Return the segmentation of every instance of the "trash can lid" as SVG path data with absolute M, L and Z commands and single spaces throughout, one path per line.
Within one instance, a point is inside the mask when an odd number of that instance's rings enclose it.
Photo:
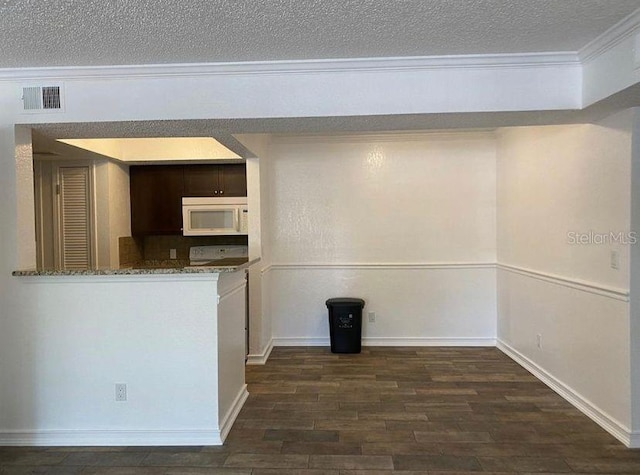
M 365 302 L 363 299 L 357 298 L 346 298 L 331 298 L 326 301 L 326 307 L 339 306 L 351 306 L 358 305 L 364 308 Z

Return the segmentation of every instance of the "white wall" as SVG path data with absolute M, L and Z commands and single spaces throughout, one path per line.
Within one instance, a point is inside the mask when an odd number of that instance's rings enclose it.
M 272 260 L 271 254 L 272 244 L 270 238 L 273 224 L 272 219 L 272 204 L 269 198 L 271 196 L 270 189 L 271 178 L 269 148 L 271 137 L 263 137 L 262 141 L 261 164 L 260 183 L 261 193 L 263 197 L 261 201 L 261 229 L 262 259 L 260 268 L 262 293 L 261 294 L 261 301 L 262 319 L 260 331 L 260 343 L 255 345 L 260 349 L 258 354 L 262 357 L 268 357 L 270 351 L 273 346 L 273 319 L 271 311 L 272 294 L 270 269 Z
M 223 442 L 248 396 L 247 387 L 245 383 L 245 354 L 246 283 L 244 271 L 220 274 L 218 282 L 217 335 L 217 393 L 218 415 L 220 438 Z
M 630 258 L 630 327 L 629 331 L 631 347 L 631 372 L 630 377 L 631 381 L 632 423 L 632 446 L 640 448 L 640 246 L 636 245 L 631 247 Z M 638 108 L 633 110 L 633 127 L 631 173 L 631 229 L 640 230 L 640 117 Z
M 94 268 L 119 268 L 119 255 L 118 236 L 131 236 L 130 227 L 130 207 L 128 166 L 102 158 L 92 158 L 84 157 L 74 160 L 71 156 L 54 160 L 49 157 L 38 162 L 39 174 L 37 186 L 42 188 L 42 221 L 43 241 L 39 246 L 46 246 L 42 253 L 44 257 L 43 268 L 55 268 L 55 258 L 54 242 L 55 227 L 51 188 L 53 179 L 52 170 L 57 170 L 56 166 L 70 165 L 83 165 L 92 167 L 93 201 L 93 209 L 92 214 L 95 218 L 95 224 L 91 230 L 93 244 Z
M 628 441 L 631 429 L 630 408 L 629 246 L 620 244 L 597 244 L 599 238 L 593 238 L 594 244 L 571 244 L 568 232 L 597 233 L 628 233 L 630 229 L 630 181 L 632 111 L 624 111 L 597 124 L 505 129 L 498 134 L 498 176 L 497 185 L 498 207 L 498 337 L 502 348 L 535 372 L 621 439 Z M 619 269 L 611 269 L 611 251 L 620 252 Z
M 268 300 L 268 273 L 263 272 L 270 264 L 269 245 L 266 240 L 270 226 L 269 201 L 265 199 L 268 182 L 267 178 L 268 168 L 270 135 L 261 134 L 239 134 L 235 138 L 255 155 L 255 158 L 247 158 L 247 173 L 248 199 L 250 214 L 249 259 L 260 258 L 260 261 L 249 268 L 249 354 L 247 360 L 249 364 L 265 364 L 272 347 L 271 319 L 269 312 L 269 306 L 264 303 Z
M 15 245 L 13 239 L 9 240 L 14 246 L 6 251 L 11 253 L 15 257 L 14 264 L 24 269 L 32 269 L 36 267 L 35 214 L 33 159 L 32 139 L 30 129 L 23 127 L 15 127 L 7 126 L 4 141 L 9 147 L 7 153 L 8 160 L 2 160 L 7 168 L 2 174 L 6 185 L 10 194 L 4 204 L 15 203 L 2 227 L 7 226 L 7 232 L 15 232 L 13 238 L 17 237 L 19 245 Z
M 624 112 L 595 125 L 572 125 L 503 129 L 498 135 L 499 172 L 498 189 L 498 259 L 502 263 L 538 270 L 628 290 L 629 268 L 629 247 L 622 245 L 570 245 L 568 232 L 587 233 L 629 232 L 631 132 L 629 112 Z M 610 251 L 620 252 L 620 270 L 610 268 Z
M 326 344 L 328 333 L 326 298 L 348 296 L 366 298 L 366 310 L 377 312 L 377 323 L 365 326 L 365 344 L 434 342 L 490 344 L 495 337 L 495 272 L 491 264 L 495 262 L 495 143 L 491 133 L 451 133 L 447 134 L 274 138 L 270 152 L 268 200 L 271 204 L 271 302 L 270 306 L 275 344 Z
M 118 238 L 131 235 L 130 201 L 129 180 L 129 168 L 127 165 L 109 161 L 108 164 L 108 174 L 109 220 L 109 224 L 108 228 L 109 234 L 110 261 L 109 266 L 114 269 L 119 267 L 119 251 Z
M 31 443 L 83 445 L 142 444 L 211 443 L 218 427 L 217 382 L 216 282 L 210 278 L 178 276 L 116 276 L 94 277 L 81 276 L 74 278 L 10 278 L 11 289 L 16 298 L 3 307 L 4 314 L 0 336 L 0 359 L 4 362 L 0 390 L 0 444 Z M 127 383 L 128 402 L 115 402 L 114 383 Z
M 93 167 L 94 208 L 95 224 L 93 232 L 95 244 L 95 255 L 94 264 L 96 268 L 109 268 L 112 260 L 111 251 L 111 247 L 112 243 L 110 225 L 110 211 L 112 206 L 111 202 L 112 198 L 110 194 L 110 165 L 108 160 L 104 159 L 90 161 Z M 120 198 L 113 197 L 115 200 Z
M 100 155 L 84 152 L 80 150 L 75 155 L 83 156 L 83 161 L 94 157 L 91 161 L 95 166 L 94 179 L 95 220 L 96 268 L 100 269 L 109 268 L 119 268 L 119 250 L 118 237 L 131 235 L 129 177 L 128 166 L 106 158 L 94 158 Z M 66 149 L 73 150 L 73 146 Z

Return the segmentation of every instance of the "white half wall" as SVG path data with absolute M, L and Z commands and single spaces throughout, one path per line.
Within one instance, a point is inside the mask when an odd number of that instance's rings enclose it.
M 217 286 L 213 277 L 183 276 L 165 276 L 43 277 L 23 278 L 9 277 L 11 292 L 16 298 L 5 305 L 0 339 L 0 360 L 6 363 L 0 376 L 0 445 L 150 445 L 219 444 L 218 405 Z M 127 383 L 128 401 L 115 402 L 115 383 Z
M 630 444 L 632 437 L 630 374 L 629 244 L 630 220 L 632 111 L 626 111 L 610 117 L 597 124 L 509 129 L 499 131 L 497 148 L 498 252 L 498 339 L 500 347 L 539 376 L 623 442 Z M 576 241 L 572 232 L 585 237 Z M 622 237 L 622 242 L 616 242 L 611 236 Z M 611 268 L 616 260 L 618 269 Z
M 268 270 L 274 344 L 328 344 L 327 298 L 346 296 L 361 297 L 367 301 L 366 311 L 377 312 L 376 324 L 365 324 L 365 344 L 403 344 L 440 341 L 443 345 L 455 342 L 492 344 L 495 338 L 495 212 L 495 141 L 491 133 L 453 133 L 445 134 L 320 137 L 275 137 L 270 150 L 268 200 L 271 204 L 271 225 L 269 233 L 272 263 Z

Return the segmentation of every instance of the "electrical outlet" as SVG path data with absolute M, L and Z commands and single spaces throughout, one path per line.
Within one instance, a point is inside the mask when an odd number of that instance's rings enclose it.
M 613 269 L 619 269 L 620 264 L 619 253 L 618 251 L 614 250 L 613 249 L 610 253 L 610 267 Z
M 376 315 L 375 312 L 368 312 L 368 322 L 371 323 L 375 323 L 376 319 Z
M 169 258 L 172 259 L 177 259 L 177 250 L 175 249 L 170 249 L 170 254 Z
M 536 337 L 536 345 L 538 349 L 541 349 L 542 347 L 542 336 L 541 334 L 537 334 Z
M 127 401 L 127 385 L 123 383 L 116 383 L 115 386 L 115 400 L 118 401 Z

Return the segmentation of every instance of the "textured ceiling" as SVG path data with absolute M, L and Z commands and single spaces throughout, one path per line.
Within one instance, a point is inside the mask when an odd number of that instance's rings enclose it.
M 0 68 L 25 67 L 254 61 L 314 59 L 569 51 L 576 51 L 640 6 L 640 0 L 134 0 L 0 0 Z

